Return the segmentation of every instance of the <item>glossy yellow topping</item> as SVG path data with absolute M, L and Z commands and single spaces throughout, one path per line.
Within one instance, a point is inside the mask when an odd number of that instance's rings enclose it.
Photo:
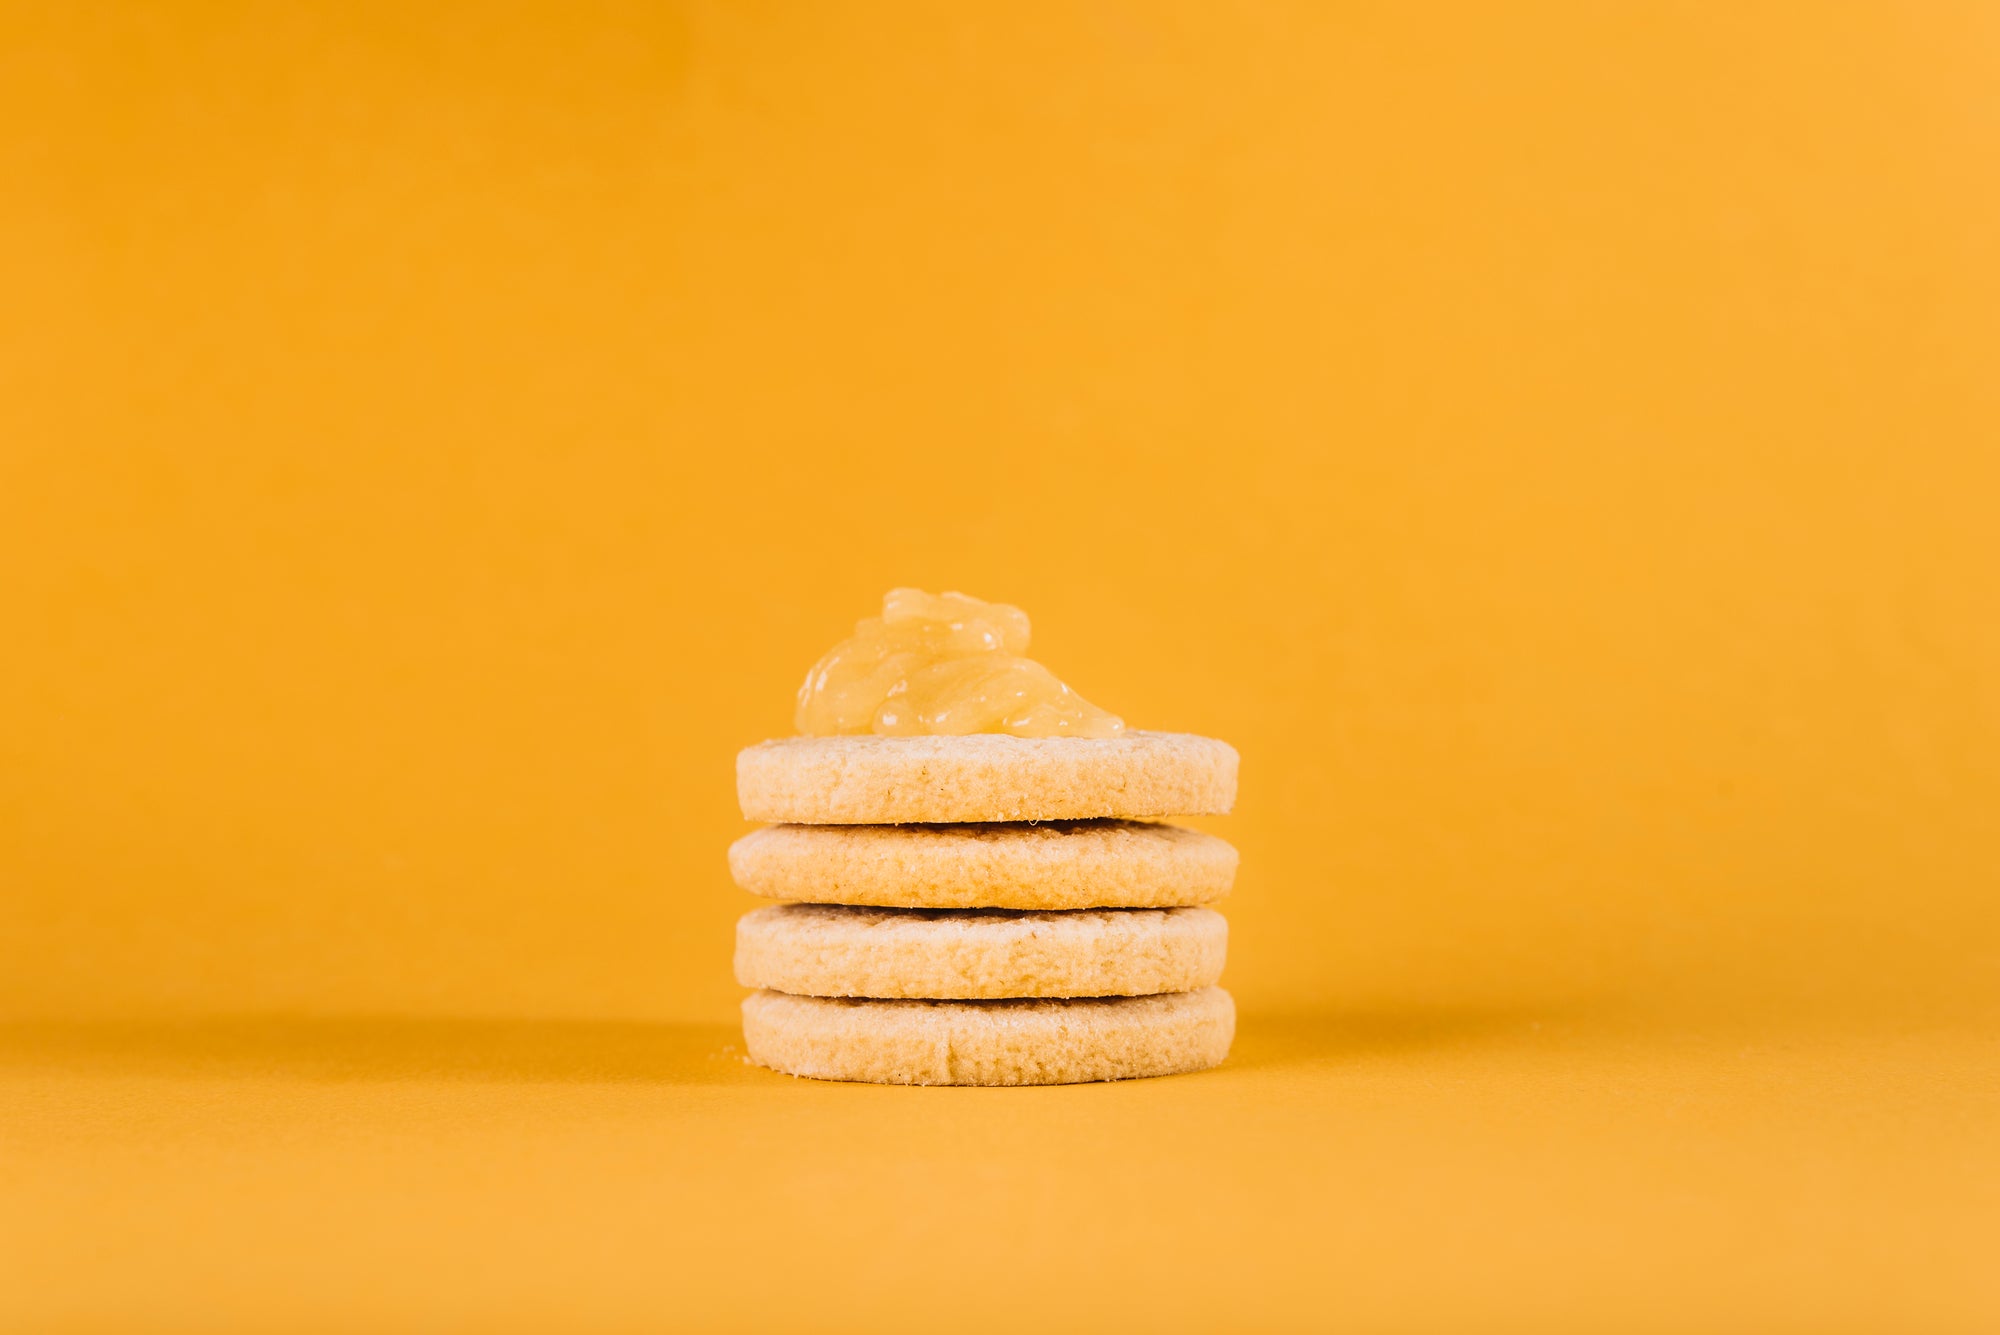
M 895 736 L 1001 733 L 1024 737 L 1114 737 L 1124 732 L 1123 720 L 1087 702 L 1040 664 L 1028 658 L 1029 620 L 1020 609 L 955 593 L 936 595 L 913 589 L 895 589 L 884 596 L 882 615 L 857 622 L 854 635 L 834 647 L 814 665 L 799 693 L 795 722 L 800 735 L 868 734 Z

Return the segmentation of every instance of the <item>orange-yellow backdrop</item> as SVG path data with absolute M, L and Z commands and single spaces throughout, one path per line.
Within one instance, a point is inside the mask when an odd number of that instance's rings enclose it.
M 1007 1329 L 1990 1332 L 2000 1323 L 2000 907 L 2000 8 L 1991 5 L 719 4 L 0 4 L 0 1328 L 43 1331 L 759 1330 Z M 1229 974 L 1246 1022 L 1219 1072 L 1055 1090 L 907 1090 L 793 1081 L 744 1066 L 731 1023 L 733 752 L 783 729 L 803 670 L 887 586 L 959 587 L 1029 608 L 1046 662 L 1135 723 L 1223 735 L 1244 753 Z
M 733 750 L 781 730 L 805 665 L 892 583 L 960 588 L 1029 608 L 1046 662 L 1132 721 L 1228 737 L 1245 755 L 1240 815 L 1216 825 L 1244 850 L 1229 977 L 1246 1011 L 1644 1001 L 1691 1007 L 1986 1008 L 2000 999 L 2000 540 L 2000 22 L 1991 6 L 983 6 L 5 6 L 0 73 L 0 1010 L 20 1017 L 299 1012 L 729 1019 Z

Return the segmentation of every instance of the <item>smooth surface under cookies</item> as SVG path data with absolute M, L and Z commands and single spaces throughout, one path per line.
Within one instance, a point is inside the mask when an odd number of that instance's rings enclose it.
M 751 1059 L 779 1071 L 822 1079 L 902 1084 L 1009 1085 L 1059 1084 L 1173 1074 L 1207 1069 L 1224 1061 L 1234 1034 L 1235 1010 L 1228 992 L 1212 987 L 1192 992 L 1140 997 L 1069 1000 L 946 1001 L 826 999 L 760 990 L 742 1002 L 744 1034 Z
M 766 898 L 795 902 L 915 908 L 1001 908 L 1023 910 L 1066 910 L 1106 907 L 1160 908 L 1211 903 L 1230 892 L 1238 861 L 1237 851 L 1221 838 L 1173 826 L 1120 821 L 927 826 L 771 826 L 740 838 L 729 850 L 729 866 L 737 886 Z
M 963 999 L 1126 996 L 1189 991 L 1216 983 L 1222 973 L 1227 947 L 1227 920 L 1209 908 L 1123 909 L 1033 913 L 980 910 L 916 910 L 789 903 L 757 909 L 738 921 L 735 972 L 740 984 L 790 993 L 826 997 Z
M 738 756 L 738 797 L 745 817 L 752 820 L 808 824 L 893 824 L 1135 818 L 1227 813 L 1233 805 L 1239 756 L 1226 742 L 1187 734 L 1134 731 L 1115 738 L 1023 738 L 994 734 L 912 737 L 847 736 L 785 738 L 746 748 Z

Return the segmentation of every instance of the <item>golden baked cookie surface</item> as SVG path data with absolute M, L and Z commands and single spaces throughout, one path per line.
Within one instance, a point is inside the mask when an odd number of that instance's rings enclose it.
M 918 908 L 990 908 L 1056 910 L 1108 907 L 1173 907 L 1211 903 L 1230 892 L 1238 860 L 1235 848 L 1215 836 L 1171 825 L 1107 820 L 1071 822 L 938 825 L 771 826 L 743 836 L 730 847 L 728 861 L 737 886 L 765 898 L 796 902 Z
M 1234 804 L 1238 756 L 1226 743 L 1190 734 L 1130 731 L 1112 738 L 1024 738 L 1000 735 L 897 737 L 856 736 L 784 738 L 748 747 L 738 755 L 738 792 L 743 815 L 751 820 L 811 824 L 865 824 L 1003 822 L 1113 818 L 1133 819 L 1227 813 Z
M 738 921 L 736 979 L 745 986 L 819 997 L 966 999 L 1123 996 L 1190 991 L 1214 984 L 1222 973 L 1227 941 L 1226 920 L 1206 908 L 1092 910 L 1018 913 L 995 910 L 908 910 L 791 903 L 754 910 Z
M 922 1085 L 1047 1085 L 1177 1074 L 1208 1069 L 1225 1059 L 1235 1028 L 1235 1007 L 1227 992 L 1211 986 L 1192 992 L 1136 997 L 1066 1000 L 959 1001 L 849 1000 L 795 996 L 769 991 L 754 992 L 742 1005 L 745 1039 L 751 1059 L 781 1072 L 824 1079 Z

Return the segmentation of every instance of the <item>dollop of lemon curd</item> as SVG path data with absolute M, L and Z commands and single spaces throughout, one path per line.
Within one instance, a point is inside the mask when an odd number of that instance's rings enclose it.
M 1000 733 L 1023 737 L 1115 738 L 1126 730 L 1122 720 L 1083 699 L 1041 664 L 1026 657 L 1030 631 L 1028 616 L 1019 609 L 951 592 L 937 594 L 901 587 L 884 595 L 882 615 L 857 622 L 854 635 L 834 647 L 814 665 L 799 692 L 795 722 L 799 734 L 810 736 L 870 734 L 900 736 Z

